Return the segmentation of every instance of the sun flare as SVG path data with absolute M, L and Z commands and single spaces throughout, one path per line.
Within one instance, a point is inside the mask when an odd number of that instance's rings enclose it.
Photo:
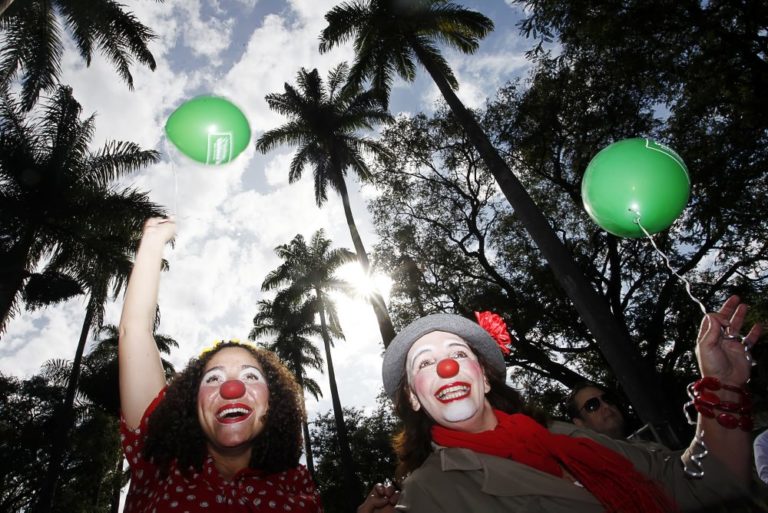
M 377 291 L 384 299 L 387 304 L 393 281 L 388 275 L 381 273 L 375 273 L 368 275 L 364 272 L 361 265 L 355 261 L 339 268 L 337 276 L 351 285 L 356 297 L 368 299 Z

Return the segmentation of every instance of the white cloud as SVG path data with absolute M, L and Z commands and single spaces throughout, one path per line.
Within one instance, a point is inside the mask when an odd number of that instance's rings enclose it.
M 316 38 L 326 24 L 324 18 L 325 14 L 335 5 L 341 3 L 337 0 L 287 0 L 293 10 L 300 18 L 304 22 L 312 25 L 311 27 L 315 32 Z
M 272 186 L 287 185 L 289 180 L 289 173 L 290 163 L 293 158 L 294 152 L 287 151 L 287 152 L 277 154 L 270 160 L 265 169 L 265 174 L 267 179 L 267 183 Z
M 41 366 L 46 360 L 62 358 L 70 361 L 74 358 L 85 314 L 85 301 L 81 298 L 77 298 L 60 305 L 33 312 L 22 311 L 10 321 L 7 332 L 3 336 L 0 351 L 0 372 L 23 377 L 39 372 Z
M 315 24 L 307 25 L 300 21 L 292 24 L 286 18 L 272 14 L 265 17 L 261 26 L 255 29 L 244 54 L 225 75 L 219 89 L 224 96 L 237 99 L 244 106 L 253 131 L 257 133 L 285 123 L 285 118 L 269 109 L 264 99 L 267 93 L 280 93 L 284 91 L 284 82 L 295 83 L 295 78 L 300 68 L 312 69 L 317 67 L 324 76 L 330 68 L 344 60 L 351 60 L 352 55 L 350 49 L 344 49 L 323 55 L 319 55 L 317 38 L 319 30 Z
M 230 46 L 232 29 L 234 22 L 232 18 L 219 19 L 211 17 L 203 18 L 201 14 L 201 0 L 185 0 L 173 6 L 181 13 L 181 30 L 182 40 L 186 47 L 190 49 L 194 55 L 207 58 L 213 66 L 221 64 L 220 54 Z
M 229 98 L 241 108 L 250 122 L 254 139 L 265 130 L 284 124 L 287 119 L 269 110 L 263 96 L 282 92 L 284 82 L 294 83 L 299 68 L 318 68 L 323 75 L 342 60 L 353 61 L 352 46 L 346 45 L 322 56 L 318 52 L 318 36 L 325 24 L 324 15 L 335 2 L 330 0 L 289 0 L 279 12 L 267 12 L 267 3 L 254 0 L 220 1 L 167 0 L 163 4 L 147 0 L 130 0 L 127 7 L 160 36 L 150 45 L 158 65 L 155 72 L 138 65 L 132 66 L 136 89 L 131 92 L 104 58 L 97 54 L 88 69 L 70 47 L 62 63 L 64 82 L 72 86 L 85 115 L 97 112 L 94 149 L 107 140 L 128 140 L 160 151 L 164 161 L 128 178 L 125 183 L 149 192 L 152 200 L 164 205 L 177 216 L 178 232 L 176 247 L 165 251 L 171 270 L 161 278 L 160 303 L 162 314 L 161 333 L 174 337 L 180 344 L 170 358 L 179 367 L 215 338 L 247 336 L 265 275 L 280 263 L 273 250 L 299 233 L 308 238 L 321 227 L 336 247 L 353 248 L 339 197 L 333 190 L 322 209 L 315 205 L 311 168 L 296 184 L 287 185 L 287 169 L 295 148 L 280 148 L 257 160 L 252 145 L 230 165 L 213 168 L 192 163 L 167 144 L 163 129 L 168 115 L 189 97 L 208 91 Z M 46 358 L 73 358 L 84 312 L 82 298 L 38 312 L 23 312 L 12 320 L 0 346 L 0 371 L 25 377 L 35 372 Z M 372 307 L 361 299 L 338 298 L 338 307 L 347 340 L 338 342 L 333 354 L 342 404 L 371 407 L 380 387 L 381 341 Z M 522 65 L 513 38 L 507 37 L 493 51 L 484 46 L 473 56 L 446 54 L 462 85 L 458 95 L 470 106 L 477 106 Z M 435 89 L 422 69 L 415 84 L 394 83 L 401 93 L 401 103 L 392 102 L 393 112 L 429 110 L 439 94 L 432 93 L 421 103 L 426 88 Z M 369 252 L 376 242 L 365 202 L 377 194 L 374 188 L 347 181 L 356 222 Z M 309 402 L 309 413 L 331 409 L 326 376 L 316 376 L 326 395 L 320 403 Z M 121 299 L 107 306 L 106 323 L 118 324 L 121 306 Z M 247 28 L 231 13 L 250 9 Z

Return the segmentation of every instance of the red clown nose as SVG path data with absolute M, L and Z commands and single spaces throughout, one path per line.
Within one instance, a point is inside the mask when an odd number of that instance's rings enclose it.
M 239 380 L 230 380 L 223 383 L 220 388 L 220 395 L 225 399 L 236 399 L 242 397 L 245 393 L 245 386 L 243 382 Z
M 459 364 L 455 360 L 450 358 L 447 358 L 440 361 L 437 365 L 437 371 L 438 375 L 442 378 L 449 378 L 454 376 L 458 373 L 459 369 Z

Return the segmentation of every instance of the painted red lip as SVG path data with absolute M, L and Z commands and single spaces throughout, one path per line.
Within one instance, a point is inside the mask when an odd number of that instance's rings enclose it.
M 448 403 L 468 397 L 471 391 L 471 384 L 466 382 L 462 382 L 453 382 L 440 387 L 434 394 L 435 398 L 442 403 Z
M 226 424 L 235 423 L 243 421 L 249 417 L 254 410 L 250 407 L 242 403 L 229 403 L 219 408 L 216 413 L 216 420 L 220 423 Z

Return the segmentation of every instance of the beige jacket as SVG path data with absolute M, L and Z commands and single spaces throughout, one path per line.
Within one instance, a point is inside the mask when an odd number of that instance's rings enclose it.
M 420 468 L 413 472 L 405 481 L 396 510 L 423 513 L 505 513 L 514 512 L 537 513 L 604 513 L 604 508 L 586 489 L 563 479 L 508 459 L 482 454 L 466 449 L 435 446 L 435 450 Z M 682 451 L 667 451 L 657 445 L 651 447 L 615 440 L 567 423 L 555 422 L 549 429 L 554 433 L 588 437 L 630 459 L 638 470 L 651 478 L 661 482 L 683 511 L 697 511 L 708 505 L 722 504 L 735 498 L 748 496 L 748 492 L 731 478 L 722 465 L 710 455 L 704 461 L 705 476 L 701 479 L 691 479 L 685 476 L 680 459 Z

